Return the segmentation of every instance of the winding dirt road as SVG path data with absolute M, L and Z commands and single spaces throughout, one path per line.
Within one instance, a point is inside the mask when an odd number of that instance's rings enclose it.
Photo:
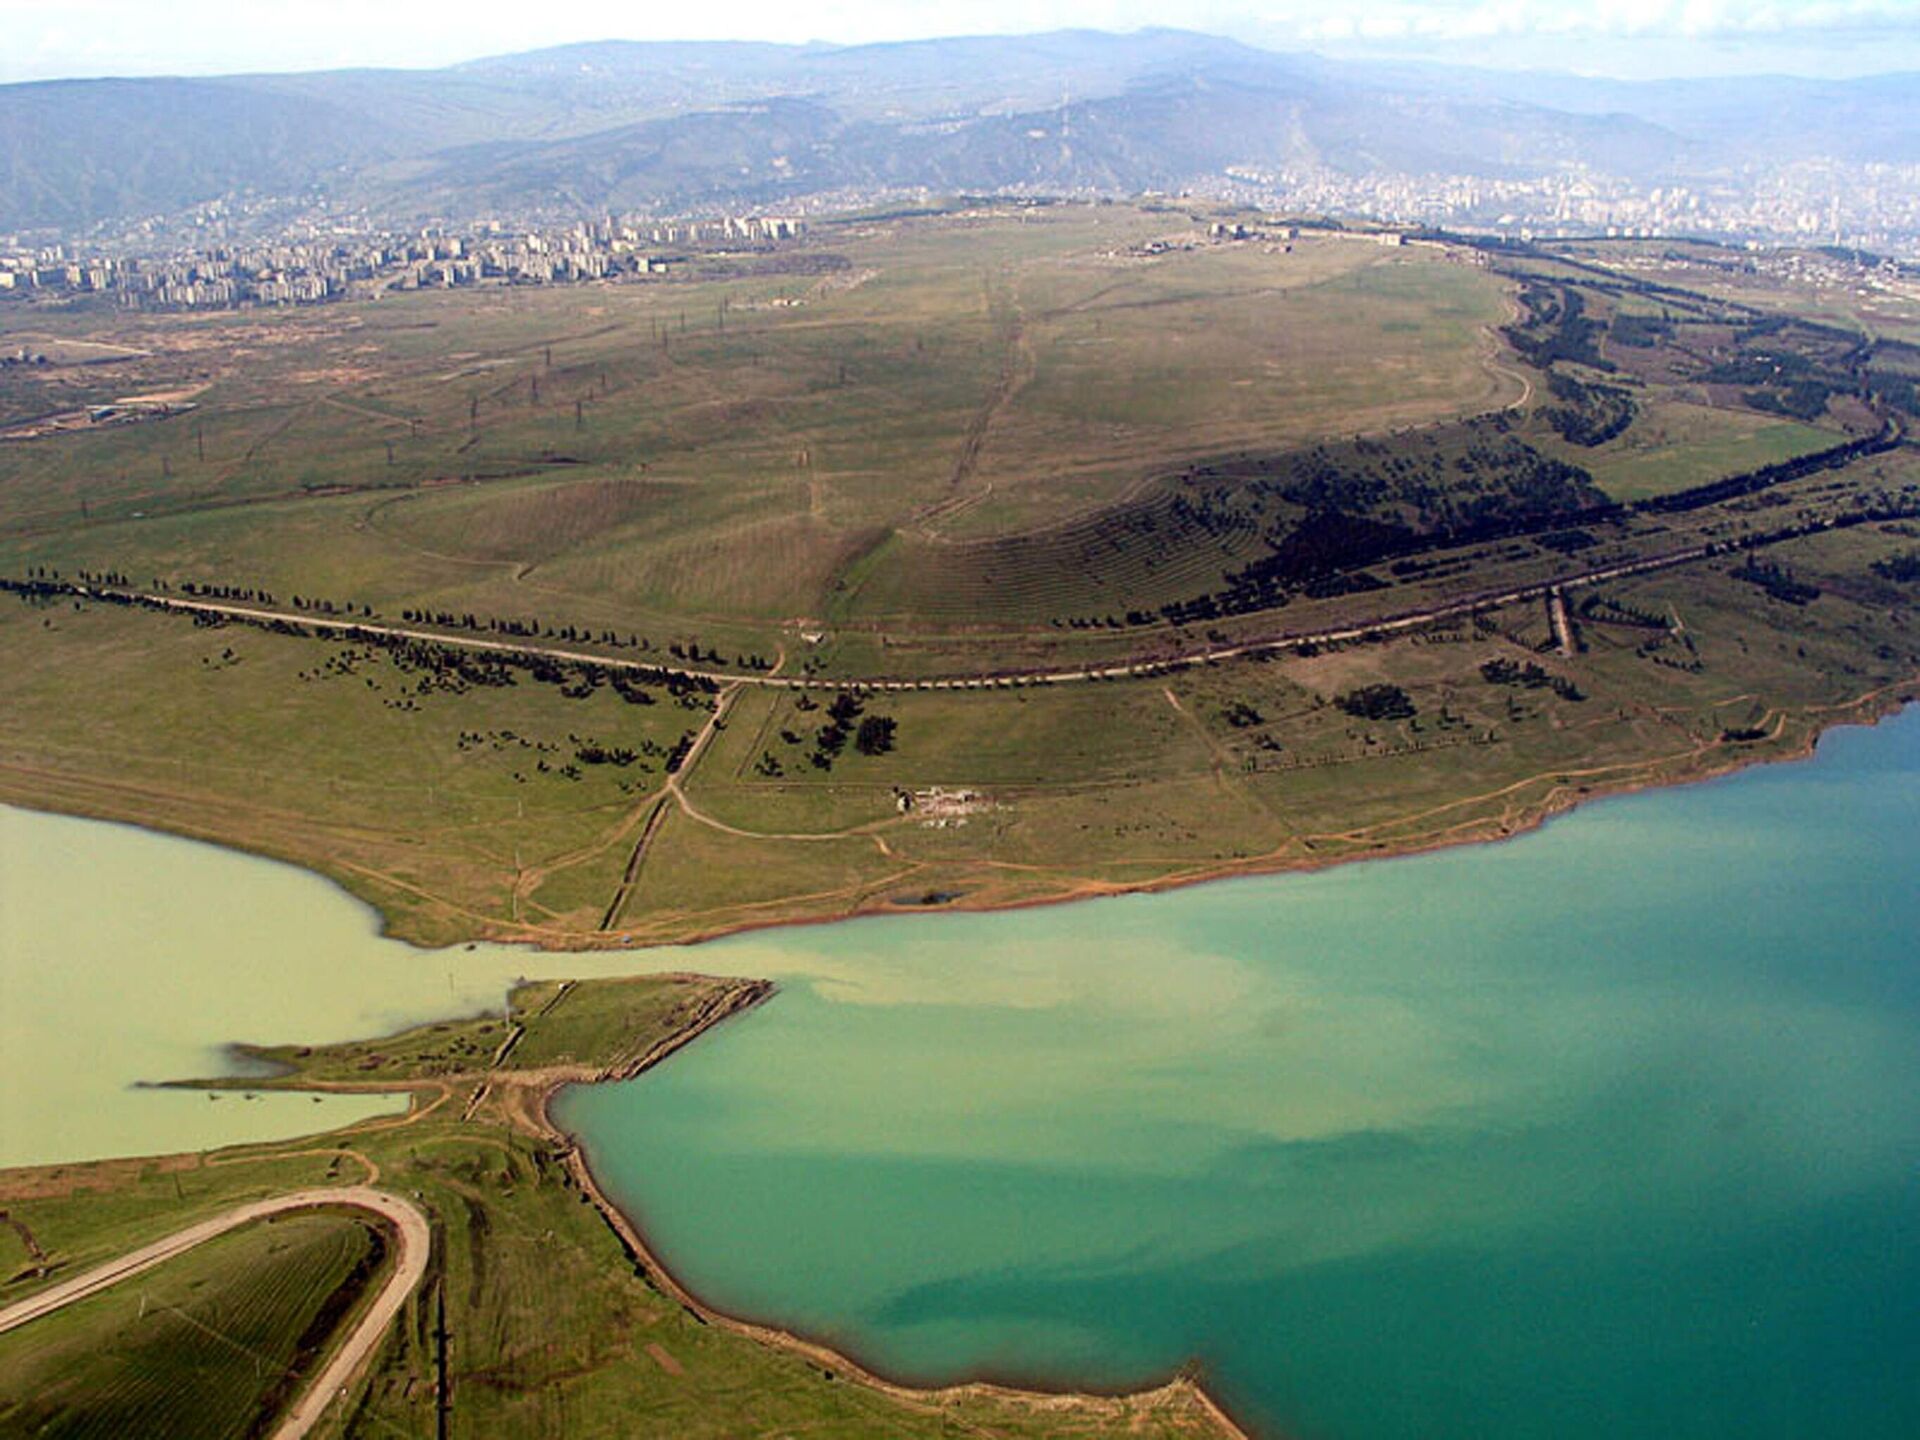
M 234 1229 L 272 1216 L 302 1209 L 346 1207 L 371 1212 L 392 1224 L 398 1236 L 398 1251 L 392 1274 L 362 1318 L 272 1433 L 273 1440 L 303 1440 L 335 1397 L 343 1394 L 425 1274 L 431 1241 L 428 1219 L 414 1204 L 393 1194 L 363 1186 L 303 1190 L 252 1202 L 190 1226 L 0 1310 L 1 1334 L 138 1275 Z

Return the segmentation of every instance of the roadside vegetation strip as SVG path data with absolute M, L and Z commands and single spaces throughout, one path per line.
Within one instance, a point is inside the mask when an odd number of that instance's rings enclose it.
M 923 678 L 745 675 L 627 659 L 571 649 L 505 642 L 361 620 L 335 620 L 292 611 L 181 598 L 107 586 L 34 582 L 54 593 L 269 625 L 283 625 L 353 637 L 359 635 L 418 641 L 445 647 L 622 670 L 667 674 L 716 685 L 819 690 L 865 689 L 878 691 L 988 689 L 1004 684 L 1060 684 L 1156 675 L 1172 669 L 1259 654 L 1348 642 L 1376 634 L 1397 632 L 1551 595 L 1555 591 L 1586 586 L 1691 563 L 1747 546 L 1737 542 L 1726 545 L 1708 544 L 1638 560 L 1628 561 L 1340 626 L 1221 645 L 1149 659 L 1094 665 Z
M 791 676 L 721 671 L 610 656 L 564 648 L 513 643 L 374 622 L 316 617 L 305 613 L 212 601 L 192 600 L 121 587 L 59 582 L 6 582 L 10 586 L 33 585 L 86 598 L 342 634 L 418 641 L 441 646 L 686 679 L 721 691 L 738 686 L 784 689 L 889 691 L 990 689 L 1004 685 L 1062 684 L 1160 675 L 1172 670 L 1242 657 L 1350 642 L 1551 596 L 1556 592 L 1632 577 L 1865 523 L 1911 518 L 1911 506 L 1898 509 L 1869 508 L 1837 517 L 1582 570 L 1339 626 L 1216 645 L 1159 657 L 1092 665 L 1000 671 L 909 679 L 881 676 Z
M 391 1276 L 333 1356 L 272 1433 L 274 1440 L 299 1440 L 313 1428 L 332 1399 L 349 1385 L 425 1274 L 431 1242 L 428 1218 L 412 1203 L 396 1195 L 363 1186 L 303 1190 L 248 1203 L 185 1228 L 0 1310 L 0 1334 L 17 1328 L 152 1269 L 230 1231 L 283 1213 L 311 1209 L 350 1208 L 370 1212 L 391 1223 L 398 1237 L 398 1251 Z

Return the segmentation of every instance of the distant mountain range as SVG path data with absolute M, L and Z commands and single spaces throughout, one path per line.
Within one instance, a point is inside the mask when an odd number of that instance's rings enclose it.
M 43 82 L 0 87 L 0 231 L 84 225 L 176 211 L 223 196 L 290 197 L 324 193 L 398 219 L 495 211 L 766 205 L 803 194 L 874 186 L 988 191 L 1010 188 L 1131 193 L 1187 187 L 1233 167 L 1512 178 L 1577 166 L 1648 184 L 1751 172 L 1799 159 L 1920 164 L 1920 75 L 1890 75 L 1845 82 L 1776 78 L 1626 84 L 1547 74 L 1359 64 L 1269 52 L 1207 35 L 1154 29 L 1126 36 L 1084 31 L 857 46 L 608 42 L 558 47 L 433 70 Z

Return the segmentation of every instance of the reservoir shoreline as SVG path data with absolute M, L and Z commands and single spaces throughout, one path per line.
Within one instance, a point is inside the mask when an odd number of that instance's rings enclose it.
M 1518 838 L 1590 802 L 1713 781 L 1754 768 L 1801 763 L 1813 757 L 1823 734 L 1838 727 L 1872 726 L 1920 701 L 1920 672 L 1836 704 L 1772 713 L 1770 742 L 1779 741 L 1791 719 L 1806 730 L 1788 750 L 1757 750 L 1753 742 L 1720 738 L 1677 752 L 1585 771 L 1574 768 L 1550 769 L 1482 795 L 1460 797 L 1419 815 L 1382 823 L 1389 828 L 1551 783 L 1541 796 L 1497 815 L 1372 843 L 1371 848 L 1328 854 L 1283 850 L 1136 881 L 1084 881 L 1061 893 L 982 903 L 964 895 L 934 907 L 885 899 L 862 901 L 836 913 L 787 915 L 639 934 L 631 930 L 607 934 L 554 930 L 530 924 L 506 925 L 474 915 L 475 926 L 445 943 L 428 944 L 395 930 L 386 908 L 300 856 L 247 846 L 208 830 L 170 828 L 116 812 L 107 806 L 73 802 L 16 788 L 22 776 L 45 780 L 45 775 L 0 761 L 0 804 L 123 825 L 295 866 L 334 885 L 378 916 L 378 934 L 424 954 L 476 943 L 523 946 L 549 954 L 599 954 L 699 945 L 736 936 L 907 915 L 1010 913 L 1119 896 L 1167 893 L 1220 880 L 1318 872 L 1363 862 L 1396 859 Z M 1311 836 L 1305 840 L 1353 838 L 1384 827 L 1372 826 L 1337 836 Z M 778 898 L 749 908 L 772 908 L 793 902 Z
M 935 1410 L 966 1400 L 987 1400 L 1044 1413 L 1082 1411 L 1099 1418 L 1122 1419 L 1121 1408 L 1195 1406 L 1209 1417 L 1225 1440 L 1252 1440 L 1252 1433 L 1241 1426 L 1195 1375 L 1184 1369 L 1157 1385 L 1100 1391 L 972 1381 L 924 1387 L 890 1379 L 827 1344 L 787 1329 L 735 1316 L 701 1299 L 661 1260 L 636 1221 L 611 1200 L 594 1173 L 583 1141 L 554 1122 L 550 1108 L 554 1098 L 567 1089 L 631 1080 L 659 1066 L 721 1024 L 764 1003 L 777 993 L 777 985 L 765 979 L 737 979 L 672 1033 L 629 1062 L 601 1069 L 565 1064 L 531 1071 L 484 1071 L 465 1108 L 465 1119 L 489 1101 L 515 1126 L 561 1150 L 564 1169 L 639 1271 L 641 1280 L 701 1322 L 802 1358 L 829 1378 L 850 1381 L 908 1405 Z M 204 1152 L 174 1152 L 0 1168 L 0 1196 L 32 1194 L 41 1178 L 72 1184 L 94 1167 L 118 1173 L 129 1167 L 215 1165 L 282 1155 L 329 1153 L 354 1158 L 370 1172 L 364 1178 L 337 1182 L 343 1192 L 379 1180 L 379 1170 L 351 1146 L 356 1135 L 412 1126 L 454 1102 L 459 1074 L 430 1080 L 298 1081 L 292 1093 L 405 1095 L 408 1107 L 402 1112 L 278 1142 L 248 1142 Z M 167 1088 L 241 1088 L 248 1080 L 161 1081 Z M 659 978 L 703 978 L 670 971 Z
M 776 1346 L 840 1377 L 854 1380 L 902 1400 L 928 1405 L 969 1397 L 1014 1398 L 1017 1403 L 1061 1407 L 1119 1404 L 1123 1399 L 1135 1406 L 1165 1396 L 1205 1405 L 1225 1432 L 1243 1436 L 1249 1432 L 1231 1417 L 1184 1364 L 1161 1386 L 1051 1393 L 1045 1383 L 1006 1385 L 967 1380 L 921 1388 L 888 1379 L 830 1346 L 806 1338 L 804 1325 L 791 1330 L 740 1318 L 755 1313 L 751 1306 L 736 1307 L 737 1313 L 725 1311 L 699 1298 L 661 1260 L 638 1219 L 612 1201 L 610 1193 L 593 1170 L 593 1157 L 578 1136 L 563 1129 L 553 1118 L 552 1107 L 568 1086 L 625 1079 L 652 1068 L 722 1021 L 756 1006 L 773 991 L 768 982 L 739 981 L 726 1002 L 689 1018 L 686 1026 L 631 1064 L 624 1064 L 615 1072 L 564 1066 L 505 1078 L 475 1074 L 470 1078 L 494 1080 L 496 1103 L 519 1127 L 563 1148 L 562 1162 L 578 1184 L 580 1195 L 594 1205 L 603 1222 L 662 1292 L 703 1322 Z M 1805 745 L 1794 757 L 1770 753 L 1765 760 L 1805 757 L 1827 727 L 1871 724 L 1893 713 L 1906 701 L 1906 684 L 1884 688 L 1820 714 L 1818 730 L 1805 736 Z M 451 1095 L 444 1089 L 435 1097 L 414 1087 L 383 1085 L 369 1079 L 364 1089 L 370 1092 L 415 1088 L 408 1121 L 446 1107 Z M 1740 754 L 1738 746 L 1702 746 L 1702 753 L 1719 758 L 1731 753 L 1737 762 L 1689 779 L 1704 779 L 1759 766 Z M 375 1128 L 386 1128 L 396 1122 L 371 1121 L 325 1132 L 322 1144 Z M 1603 798 L 1560 787 L 1563 813 L 1585 798 Z M 46 1166 L 24 1166 L 11 1172 L 11 1179 Z M 992 1364 L 963 1374 L 995 1374 Z M 358 1091 L 359 1084 L 314 1087 Z M 750 962 L 739 966 L 740 973 L 757 973 Z M 1071 1375 L 1071 1365 L 1057 1372 Z M 910 1367 L 896 1373 L 917 1373 Z
M 659 1053 L 620 1073 L 583 1078 L 563 1075 L 544 1077 L 525 1113 L 538 1135 L 565 1148 L 567 1169 L 645 1279 L 701 1321 L 765 1345 L 794 1353 L 836 1378 L 848 1379 L 908 1404 L 933 1406 L 976 1397 L 1043 1410 L 1106 1410 L 1118 1399 L 1149 1404 L 1192 1401 L 1208 1414 L 1228 1440 L 1253 1440 L 1252 1433 L 1241 1426 L 1187 1366 L 1158 1385 L 1109 1391 L 1064 1387 L 1056 1390 L 1033 1384 L 1009 1385 L 983 1379 L 967 1379 L 941 1386 L 918 1386 L 888 1378 L 832 1346 L 785 1327 L 759 1322 L 724 1310 L 704 1300 L 675 1275 L 647 1239 L 637 1219 L 612 1200 L 593 1171 L 590 1154 L 581 1138 L 560 1127 L 550 1114 L 552 1101 L 569 1086 L 635 1078 L 719 1023 L 773 996 L 775 988 L 765 982 L 752 982 L 762 987 L 747 1002 L 698 1020 Z
M 627 1074 L 594 1076 L 589 1080 L 555 1077 L 542 1085 L 528 1117 L 544 1137 L 566 1147 L 566 1162 L 578 1185 L 646 1278 L 699 1319 L 761 1343 L 793 1352 L 824 1369 L 908 1402 L 932 1403 L 969 1396 L 991 1396 L 1008 1402 L 1096 1407 L 1109 1400 L 1187 1397 L 1198 1403 L 1233 1440 L 1252 1440 L 1255 1432 L 1237 1420 L 1200 1377 L 1197 1360 L 1190 1359 L 1159 1385 L 1105 1389 L 1027 1380 L 1014 1384 L 975 1376 L 940 1385 L 918 1385 L 894 1378 L 791 1326 L 764 1321 L 713 1304 L 677 1276 L 648 1237 L 641 1219 L 614 1200 L 596 1175 L 588 1142 L 553 1119 L 552 1105 L 571 1086 L 631 1078 L 654 1064 L 650 1061 Z M 1675 780 L 1652 780 L 1595 793 L 1575 793 L 1559 788 L 1521 824 L 1495 836 L 1470 836 L 1312 864 L 1256 869 L 1233 868 L 1206 875 L 1113 891 L 1117 894 L 1163 892 L 1215 880 L 1330 868 L 1364 860 L 1408 858 L 1437 850 L 1521 838 L 1588 801 L 1706 782 L 1763 766 L 1811 761 L 1826 730 L 1851 726 L 1872 727 L 1920 701 L 1908 692 L 1913 680 L 1878 688 L 1829 712 L 1831 718 L 1811 729 L 1803 745 L 1790 754 L 1743 759 L 1737 746 L 1724 742 L 1706 749 L 1728 753 L 1728 763 Z M 975 913 L 994 913 L 1068 903 L 1064 898 L 978 908 Z M 914 912 L 911 906 L 847 916 L 850 921 Z M 778 929 L 831 922 L 794 920 L 751 929 Z M 672 1046 L 676 1050 L 712 1027 L 703 1024 Z M 771 985 L 752 1005 L 776 993 Z

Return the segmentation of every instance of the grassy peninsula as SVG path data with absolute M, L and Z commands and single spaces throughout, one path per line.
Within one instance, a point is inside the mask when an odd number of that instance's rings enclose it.
M 368 1371 L 318 1432 L 346 1436 L 441 1433 L 493 1437 L 742 1434 L 1076 1436 L 1214 1436 L 1235 1433 L 1189 1376 L 1135 1397 L 1046 1396 L 977 1385 L 923 1392 L 881 1382 L 827 1349 L 717 1315 L 681 1290 L 599 1192 L 573 1144 L 545 1119 L 545 1099 L 559 1084 L 634 1074 L 768 992 L 766 984 L 681 975 L 520 987 L 505 1014 L 442 1023 L 367 1041 L 254 1051 L 284 1073 L 222 1086 L 407 1090 L 414 1100 L 407 1116 L 285 1144 L 189 1155 L 12 1170 L 0 1176 L 0 1308 L 85 1267 L 251 1198 L 313 1186 L 369 1186 L 414 1198 L 433 1226 L 427 1273 Z M 130 1423 L 146 1434 L 259 1434 L 311 1371 L 383 1264 L 379 1232 L 358 1219 L 321 1213 L 247 1228 L 0 1338 L 0 1425 L 23 1427 L 52 1416 L 72 1434 Z M 195 1376 L 196 1407 L 181 1410 L 181 1376 Z

